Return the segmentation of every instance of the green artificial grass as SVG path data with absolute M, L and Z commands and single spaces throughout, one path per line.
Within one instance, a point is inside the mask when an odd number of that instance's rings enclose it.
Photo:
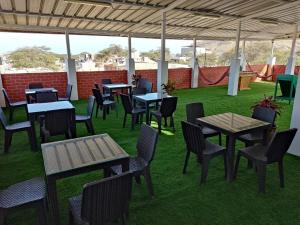
M 178 90 L 173 94 L 179 97 L 178 105 L 175 117 L 176 130 L 175 135 L 169 130 L 160 135 L 151 170 L 154 186 L 155 198 L 151 199 L 148 194 L 144 179 L 141 185 L 134 184 L 128 224 L 243 224 L 300 224 L 299 204 L 300 200 L 300 159 L 290 155 L 285 156 L 285 170 L 286 188 L 280 189 L 279 184 L 277 165 L 269 166 L 267 171 L 266 194 L 258 194 L 257 178 L 253 170 L 246 169 L 246 160 L 242 159 L 237 179 L 231 183 L 224 180 L 223 157 L 213 159 L 210 164 L 208 177 L 206 185 L 199 185 L 200 169 L 195 156 L 191 156 L 187 170 L 187 174 L 183 175 L 182 170 L 185 154 L 185 146 L 182 135 L 180 121 L 185 119 L 185 107 L 187 103 L 200 101 L 204 103 L 206 115 L 216 114 L 226 112 L 233 112 L 248 116 L 252 115 L 249 107 L 265 95 L 273 95 L 274 85 L 269 83 L 252 83 L 252 90 L 239 92 L 237 97 L 227 96 L 227 87 L 214 87 L 194 89 Z M 31 152 L 26 133 L 21 133 L 14 135 L 11 148 L 9 154 L 3 154 L 3 132 L 1 129 L 0 177 L 0 189 L 4 188 L 11 184 L 37 176 L 44 176 L 43 162 L 41 152 Z M 130 131 L 130 120 L 128 120 L 127 127 L 122 129 L 123 112 L 119 109 L 119 117 L 113 111 L 104 122 L 101 117 L 93 119 L 96 133 L 109 133 L 131 156 L 136 153 L 135 146 L 139 130 L 138 125 L 134 131 Z M 58 192 L 62 224 L 68 224 L 68 198 L 81 192 L 83 184 L 101 178 L 103 173 L 95 172 L 58 181 Z M 20 211 L 9 216 L 9 224 L 16 225 L 30 225 L 37 224 L 34 210 Z M 279 131 L 289 127 L 292 106 L 284 102 L 279 102 L 282 107 L 280 117 L 276 120 Z M 86 101 L 74 102 L 77 113 L 84 113 L 86 109 Z M 15 122 L 25 120 L 25 110 L 20 110 L 15 113 Z M 83 123 L 77 126 L 77 136 L 86 136 L 87 132 Z M 51 140 L 61 140 L 65 137 L 58 137 Z M 237 143 L 237 148 L 243 147 L 241 143 Z M 218 141 L 213 137 L 212 141 Z

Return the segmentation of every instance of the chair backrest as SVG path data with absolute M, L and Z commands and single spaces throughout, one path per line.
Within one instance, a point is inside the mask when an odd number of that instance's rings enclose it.
M 201 127 L 189 122 L 181 121 L 182 128 L 184 139 L 186 144 L 187 150 L 196 154 L 201 158 L 202 156 L 203 151 L 205 148 L 205 139 L 202 132 Z
M 102 225 L 110 223 L 116 220 L 121 218 L 124 214 L 128 212 L 132 186 L 132 174 L 128 172 L 119 175 L 110 177 L 99 181 L 86 184 L 83 188 L 82 200 L 81 215 L 82 219 L 90 225 Z
M 147 162 L 148 164 L 149 165 L 152 160 L 153 160 L 155 152 L 158 136 L 158 131 L 148 125 L 144 124 L 142 124 L 138 139 L 136 149 L 137 147 L 137 156 L 141 158 Z
M 7 124 L 8 126 L 8 123 L 5 115 L 1 107 L 0 108 L 0 121 L 3 128 L 5 131 Z
M 66 96 L 70 102 L 72 91 L 72 86 L 73 85 L 69 84 L 67 86 L 66 92 Z
M 76 122 L 72 120 L 72 111 L 68 109 L 69 110 L 63 109 L 65 110 L 59 110 L 49 111 L 44 114 L 45 115 L 43 121 L 42 125 L 43 129 L 47 131 L 47 133 L 48 131 L 50 136 L 55 135 L 65 134 L 68 132 L 70 132 L 72 123 Z
M 112 84 L 112 80 L 110 79 L 102 79 L 102 84 Z
M 121 99 L 124 110 L 127 113 L 131 113 L 133 108 L 131 100 L 129 95 L 121 94 L 120 95 Z
M 97 104 L 102 105 L 103 105 L 104 100 L 103 99 L 102 95 L 100 91 L 100 89 L 93 88 L 92 91 L 97 103 Z
M 136 88 L 132 90 L 132 95 L 143 95 L 147 93 L 147 92 L 146 88 Z
M 88 115 L 91 119 L 92 117 L 93 112 L 95 101 L 95 97 L 93 96 L 89 96 L 88 100 L 87 109 L 87 117 Z
M 11 106 L 11 101 L 6 91 L 7 90 L 3 88 L 2 90 L 5 100 L 6 106 L 9 107 Z
M 151 82 L 148 80 L 144 78 L 140 78 L 142 79 L 139 79 L 137 87 L 140 88 L 144 88 L 146 89 L 146 93 L 151 93 L 152 91 L 152 86 L 153 86 Z
M 262 107 L 255 107 L 252 116 L 252 118 L 267 122 L 272 124 L 273 126 L 275 121 L 276 115 L 276 111 L 270 108 Z
M 186 111 L 187 121 L 191 123 L 196 124 L 196 119 L 199 118 L 204 117 L 204 108 L 202 103 L 198 102 L 194 103 L 191 103 L 186 105 Z
M 179 98 L 175 97 L 165 97 L 167 98 L 163 98 L 161 104 L 160 109 L 160 113 L 161 111 L 162 116 L 169 117 L 167 116 L 172 116 L 173 114 L 176 110 L 177 104 L 177 99 Z
M 100 91 L 100 87 L 98 83 L 94 83 L 94 88 L 99 89 Z
M 36 92 L 36 102 L 38 103 L 42 103 L 53 102 L 58 101 L 58 97 L 56 92 L 50 91 L 40 91 Z
M 266 155 L 268 162 L 269 163 L 276 162 L 280 161 L 288 150 L 294 138 L 297 131 L 296 127 L 285 131 L 279 132 L 278 132 L 274 135 L 268 147 L 268 152 L 267 150 Z
M 32 89 L 43 88 L 43 84 L 40 82 L 36 82 L 32 83 L 29 83 L 28 87 L 29 85 L 29 89 Z

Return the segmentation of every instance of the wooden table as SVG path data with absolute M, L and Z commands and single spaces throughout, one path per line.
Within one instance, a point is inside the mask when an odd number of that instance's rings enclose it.
M 35 96 L 36 94 L 36 92 L 49 91 L 51 91 L 57 93 L 58 91 L 54 88 L 38 88 L 34 89 L 25 89 L 25 92 L 27 103 L 30 103 L 30 96 Z
M 103 89 L 103 93 L 105 93 L 105 89 L 108 89 L 110 93 L 111 97 L 112 95 L 112 91 L 115 90 L 120 89 L 118 90 L 124 91 L 122 90 L 126 89 L 128 90 L 130 95 L 132 94 L 132 85 L 121 83 L 117 84 L 104 84 L 102 85 Z
M 164 97 L 172 97 L 168 95 L 166 96 L 162 95 L 164 94 L 156 93 L 147 93 L 149 94 L 139 95 L 134 95 L 133 98 L 134 106 L 136 106 L 136 102 L 141 102 L 145 104 L 146 108 L 146 122 L 149 126 L 150 122 L 150 109 L 149 105 L 152 103 L 156 103 L 156 108 L 158 108 L 158 103 L 161 102 Z
M 238 91 L 239 90 L 250 90 L 251 88 L 249 86 L 251 82 L 251 80 L 257 75 L 253 72 L 240 72 L 239 77 Z
M 42 144 L 42 152 L 47 183 L 48 189 L 48 196 L 50 201 L 54 219 L 54 224 L 56 225 L 60 224 L 58 200 L 57 196 L 56 183 L 57 180 L 91 171 L 110 168 L 111 166 L 118 165 L 122 165 L 122 171 L 129 171 L 129 155 L 107 134 L 100 134 L 102 135 L 97 135 L 73 139 L 70 139 L 63 141 Z
M 68 109 L 72 111 L 73 120 L 74 122 L 72 127 L 71 128 L 71 132 L 73 137 L 76 137 L 76 130 L 75 113 L 75 109 L 73 105 L 68 101 L 56 101 L 58 102 L 41 103 L 27 104 L 27 111 L 28 117 L 35 132 L 35 120 L 36 116 L 41 115 L 49 111 L 61 110 L 65 109 L 68 110 Z M 37 149 L 37 146 L 36 135 L 34 131 L 34 137 L 35 149 Z
M 232 182 L 233 177 L 234 161 L 235 149 L 235 145 L 236 139 L 240 136 L 251 132 L 260 131 L 264 131 L 265 140 L 267 137 L 267 132 L 271 125 L 272 124 L 262 121 L 258 120 L 248 117 L 232 113 L 225 113 L 221 114 L 199 118 L 198 117 L 197 121 L 200 125 L 209 127 L 213 129 L 221 132 L 227 136 L 227 144 L 226 142 L 227 148 L 227 180 Z

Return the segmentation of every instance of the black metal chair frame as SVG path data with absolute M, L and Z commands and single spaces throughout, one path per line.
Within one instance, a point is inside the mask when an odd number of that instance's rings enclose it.
M 25 108 L 27 104 L 27 102 L 25 101 L 11 102 L 10 98 L 7 93 L 5 89 L 3 87 L 2 91 L 5 99 L 6 107 L 10 108 L 9 109 L 9 121 L 12 121 L 13 119 L 13 114 L 15 109 L 18 108 L 24 107 Z
M 95 133 L 95 132 L 92 121 L 93 112 L 95 103 L 95 97 L 93 96 L 89 96 L 88 100 L 87 109 L 87 114 L 85 115 L 76 115 L 76 123 L 82 123 L 84 122 L 87 128 L 88 132 L 94 135 Z

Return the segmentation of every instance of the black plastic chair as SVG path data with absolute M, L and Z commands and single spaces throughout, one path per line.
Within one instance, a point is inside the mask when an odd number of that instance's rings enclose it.
M 151 93 L 152 91 L 153 86 L 151 82 L 148 80 L 144 78 L 140 78 L 142 79 L 139 79 L 138 83 L 137 88 L 144 88 L 146 89 L 146 93 Z
M 100 181 L 89 183 L 84 186 L 82 195 L 74 197 L 69 199 L 69 224 L 72 225 L 76 224 L 79 225 L 102 225 L 109 224 L 116 221 L 116 220 L 121 219 L 123 225 L 125 225 L 126 216 L 129 211 L 129 204 L 131 195 L 132 185 L 132 173 L 127 172 L 117 176 L 110 177 L 104 179 Z
M 17 132 L 26 131 L 27 131 L 31 147 L 33 150 L 35 145 L 34 140 L 34 130 L 32 126 L 31 125 L 30 121 L 19 122 L 17 123 L 12 124 L 8 124 L 4 113 L 1 107 L 0 108 L 0 118 L 1 124 L 3 128 L 4 132 L 4 152 L 7 153 L 11 144 L 13 134 Z
M 117 91 L 112 91 L 110 94 L 110 90 L 104 89 L 103 90 L 103 95 L 108 95 L 106 94 L 112 95 L 111 97 L 113 98 L 110 100 L 114 100 L 113 97 L 116 96 L 117 98 L 117 102 L 119 102 L 118 93 Z M 112 84 L 112 80 L 110 79 L 102 79 L 102 85 L 108 84 Z
M 198 124 L 196 119 L 199 118 L 203 117 L 205 116 L 203 104 L 199 102 L 195 102 L 197 103 L 191 103 L 186 105 L 186 109 L 187 121 L 194 124 Z M 219 138 L 219 145 L 222 145 L 222 137 L 221 132 L 219 132 L 208 127 L 202 126 L 201 125 L 202 131 L 202 132 L 205 138 L 213 137 L 214 136 L 218 136 Z
M 285 154 L 288 150 L 295 136 L 298 129 L 294 128 L 289 130 L 281 132 L 277 132 L 274 136 L 269 145 L 265 145 L 259 144 L 253 146 L 247 147 L 243 149 L 238 152 L 236 162 L 234 174 L 234 178 L 236 178 L 240 159 L 241 156 L 243 156 L 254 164 L 257 170 L 259 185 L 259 192 L 265 192 L 266 168 L 267 165 L 278 162 L 279 172 L 280 186 L 284 188 L 284 178 L 283 163 L 283 159 Z
M 54 102 L 58 101 L 58 97 L 56 92 L 50 91 L 38 91 L 37 93 L 36 91 L 36 95 L 35 98 L 37 103 L 43 103 Z
M 7 93 L 5 89 L 3 87 L 2 91 L 5 99 L 6 107 L 10 108 L 9 109 L 9 120 L 12 121 L 13 119 L 13 114 L 15 109 L 17 108 L 26 107 L 27 103 L 28 102 L 24 101 L 12 102 Z
M 47 225 L 47 215 L 46 211 L 47 207 L 46 196 L 46 187 L 44 179 L 38 177 L 32 179 L 15 184 L 8 187 L 7 189 L 0 191 L 0 225 L 7 225 L 6 220 L 8 213 L 17 209 L 24 208 L 35 208 L 38 212 L 38 224 L 43 225 Z M 26 224 L 26 222 L 23 223 Z
M 181 122 L 183 133 L 184 138 L 186 145 L 187 151 L 184 165 L 183 170 L 183 174 L 185 174 L 189 158 L 191 152 L 197 155 L 197 159 L 199 163 L 201 163 L 202 167 L 201 178 L 201 183 L 205 183 L 207 178 L 208 172 L 209 161 L 213 158 L 220 155 L 224 157 L 224 164 L 225 178 L 227 172 L 226 153 L 225 148 L 221 146 L 208 141 L 204 136 L 201 128 L 197 125 L 187 122 L 183 121 Z
M 109 94 L 111 93 L 103 94 L 102 92 L 102 96 L 106 101 L 106 99 L 113 100 L 115 100 L 112 98 L 114 97 Z M 100 87 L 98 83 L 94 83 L 94 88 L 95 88 L 101 91 Z
M 41 138 L 43 143 L 48 141 L 49 137 L 52 136 L 60 135 L 64 134 L 66 138 L 72 138 L 72 133 L 71 128 L 75 122 L 72 118 L 72 113 L 74 113 L 70 110 L 64 109 L 62 110 L 55 110 L 46 112 L 41 119 L 40 124 Z
M 163 98 L 161 104 L 160 109 L 157 111 L 152 111 L 150 114 L 150 124 L 152 120 L 152 116 L 154 116 L 156 119 L 158 123 L 159 134 L 160 132 L 161 134 L 161 128 L 162 118 L 164 118 L 165 122 L 165 126 L 167 126 L 167 118 L 171 117 L 170 118 L 170 125 L 173 129 L 174 133 L 175 132 L 175 128 L 174 119 L 173 115 L 176 110 L 177 104 L 177 97 L 166 97 L 168 98 Z
M 104 99 L 99 89 L 94 88 L 93 90 L 92 88 L 93 95 L 95 96 L 97 105 L 96 114 L 96 118 L 98 115 L 99 107 L 103 112 L 103 118 L 105 121 L 106 117 L 106 113 L 107 115 L 109 112 L 110 107 L 114 107 L 117 114 L 117 110 L 116 106 L 115 101 L 107 100 Z
M 43 88 L 43 84 L 40 82 L 32 82 L 34 83 L 29 83 L 28 87 L 30 88 L 28 89 L 34 89 Z
M 134 108 L 133 106 L 129 95 L 121 94 L 120 95 L 121 99 L 124 110 L 123 128 L 125 128 L 126 123 L 127 115 L 130 114 L 132 118 L 131 125 L 131 129 L 134 129 L 134 126 L 137 121 L 140 121 L 141 124 L 143 120 L 143 114 L 146 113 L 146 110 L 141 108 Z
M 149 193 L 153 198 L 154 194 L 151 175 L 150 170 L 150 165 L 154 157 L 158 135 L 157 131 L 151 127 L 145 124 L 142 124 L 138 139 L 136 148 L 137 148 L 137 157 L 131 157 L 129 163 L 129 171 L 133 173 L 137 183 L 140 184 L 141 182 L 140 176 L 143 175 L 145 179 Z M 121 166 L 115 166 L 111 168 L 112 173 L 117 174 L 121 174 L 122 170 Z
M 95 102 L 95 97 L 93 96 L 89 96 L 88 101 L 87 110 L 87 114 L 85 115 L 76 115 L 76 119 L 75 117 L 77 123 L 82 123 L 83 121 L 86 125 L 88 132 L 94 135 L 95 133 L 93 125 L 92 120 L 93 111 Z
M 263 107 L 255 107 L 252 116 L 252 118 L 270 123 L 271 124 L 273 129 L 274 125 L 276 117 L 276 111 L 272 109 Z M 257 143 L 261 143 L 266 140 L 264 140 L 264 132 L 262 131 L 258 132 L 254 132 L 240 136 L 238 139 L 239 140 L 245 143 L 246 147 L 251 146 Z
M 134 88 L 132 91 L 132 95 L 143 95 L 147 93 L 147 92 L 146 88 Z
M 70 84 L 67 85 L 66 93 L 66 97 L 61 97 L 57 99 L 60 101 L 70 101 L 71 99 L 72 89 L 72 85 Z

